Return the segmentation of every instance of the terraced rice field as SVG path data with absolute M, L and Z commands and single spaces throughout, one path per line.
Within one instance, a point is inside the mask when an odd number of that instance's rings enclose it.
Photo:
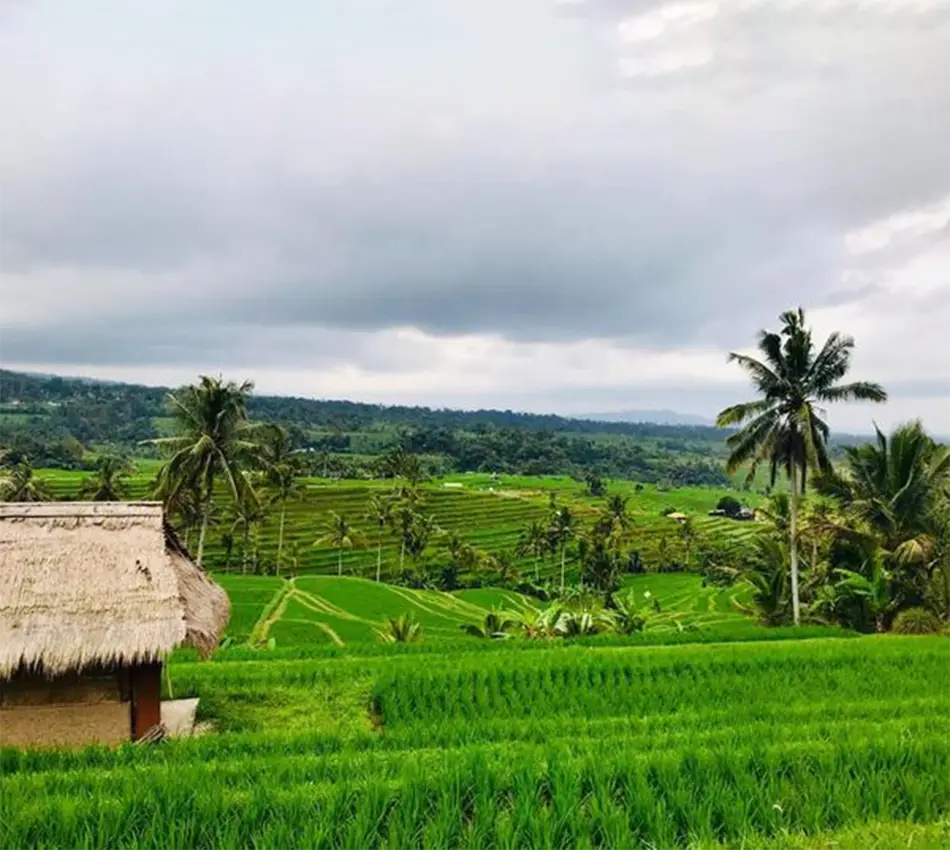
M 409 613 L 422 625 L 425 643 L 441 644 L 448 641 L 470 646 L 480 641 L 462 633 L 461 624 L 481 622 L 490 610 L 503 610 L 519 616 L 538 612 L 546 603 L 499 588 L 479 588 L 448 593 L 399 587 L 351 577 L 303 576 L 290 581 L 274 577 L 220 575 L 215 578 L 228 590 L 232 603 L 232 617 L 227 629 L 233 646 L 270 646 L 278 648 L 345 647 L 378 643 L 377 630 L 385 619 Z M 648 616 L 645 633 L 618 642 L 665 643 L 673 634 L 684 641 L 768 640 L 786 636 L 784 630 L 766 629 L 738 609 L 748 601 L 749 588 L 741 584 L 731 588 L 702 587 L 700 577 L 688 574 L 654 574 L 629 577 L 622 593 L 633 593 L 638 607 Z M 838 629 L 817 629 L 813 635 L 842 634 Z
M 217 723 L 217 733 L 151 747 L 96 748 L 75 752 L 3 752 L 0 780 L 0 847 L 248 848 L 253 847 L 508 848 L 947 847 L 950 806 L 950 647 L 945 639 L 884 637 L 650 648 L 543 647 L 523 652 L 512 642 L 483 642 L 484 652 L 454 648 L 418 656 L 388 650 L 379 655 L 173 664 L 175 694 L 200 696 L 203 716 Z
M 565 477 L 504 477 L 498 480 L 482 475 L 456 475 L 423 486 L 423 512 L 433 515 L 444 534 L 433 539 L 429 552 L 436 555 L 443 540 L 455 533 L 465 542 L 491 553 L 513 554 L 521 530 L 528 522 L 546 517 L 549 494 L 556 493 L 561 502 L 572 506 L 581 522 L 595 515 L 604 501 L 586 496 L 583 485 Z M 319 479 L 304 479 L 305 491 L 303 497 L 288 504 L 285 527 L 285 552 L 296 560 L 289 569 L 296 574 L 335 574 L 339 556 L 331 546 L 315 545 L 332 510 L 344 516 L 365 534 L 366 545 L 343 553 L 343 570 L 349 576 L 375 576 L 377 542 L 383 543 L 383 574 L 390 578 L 398 572 L 399 554 L 396 538 L 385 532 L 381 536 L 365 516 L 370 495 L 389 491 L 391 484 L 381 481 L 354 481 L 330 482 Z M 654 559 L 662 538 L 666 538 L 670 553 L 682 560 L 677 523 L 659 515 L 664 508 L 673 507 L 693 517 L 697 532 L 739 550 L 756 530 L 756 525 L 707 515 L 726 491 L 707 488 L 682 488 L 665 492 L 648 485 L 637 491 L 633 482 L 611 482 L 610 489 L 629 496 L 629 511 L 634 522 L 629 541 L 649 563 Z M 238 541 L 229 562 L 222 545 L 222 533 L 229 528 L 225 520 L 209 533 L 206 560 L 211 569 L 241 571 L 240 530 L 234 531 Z M 279 518 L 273 510 L 256 533 L 262 562 L 271 566 L 276 558 Z M 50 481 L 57 498 L 74 498 L 85 473 L 45 469 L 41 474 Z M 136 475 L 130 480 L 129 498 L 147 498 L 154 470 Z M 513 558 L 527 574 L 534 575 L 535 563 L 531 558 Z M 551 561 L 541 565 L 542 575 L 555 576 L 559 568 Z

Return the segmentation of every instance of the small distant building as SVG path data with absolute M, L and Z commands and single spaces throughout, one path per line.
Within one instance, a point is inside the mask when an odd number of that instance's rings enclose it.
M 755 520 L 755 512 L 750 508 L 744 505 L 738 512 L 735 517 L 737 520 L 744 521 L 751 521 Z
M 0 503 L 0 742 L 4 745 L 80 745 L 94 742 L 111 743 L 140 739 L 161 722 L 161 675 L 163 658 L 176 646 L 187 643 L 206 656 L 214 649 L 229 615 L 228 595 L 198 568 L 166 522 L 159 503 L 86 503 Z
M 666 515 L 667 518 L 672 519 L 678 522 L 684 522 L 688 519 L 687 515 L 681 512 L 672 512 Z

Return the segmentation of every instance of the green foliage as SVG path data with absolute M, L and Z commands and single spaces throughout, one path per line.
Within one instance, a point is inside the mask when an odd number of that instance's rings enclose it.
M 465 623 L 460 626 L 463 631 L 472 636 L 484 639 L 501 639 L 508 638 L 513 630 L 519 623 L 517 617 L 509 613 L 498 610 L 492 610 L 486 614 L 481 624 Z
M 894 618 L 892 629 L 895 633 L 908 635 L 921 634 L 931 634 L 939 632 L 943 626 L 940 620 L 933 612 L 921 607 L 913 607 L 902 611 Z
M 382 628 L 376 631 L 380 640 L 385 643 L 414 643 L 422 641 L 422 625 L 416 621 L 412 613 L 403 613 L 397 617 L 388 617 L 384 623 Z
M 79 489 L 79 498 L 94 501 L 119 501 L 127 497 L 128 491 L 128 477 L 135 472 L 134 467 L 128 459 L 112 456 L 103 456 L 98 460 L 95 474 L 82 482 Z
M 53 496 L 52 489 L 46 481 L 36 475 L 30 463 L 26 461 L 20 461 L 12 465 L 0 468 L 0 501 L 9 502 L 43 502 L 52 500 Z

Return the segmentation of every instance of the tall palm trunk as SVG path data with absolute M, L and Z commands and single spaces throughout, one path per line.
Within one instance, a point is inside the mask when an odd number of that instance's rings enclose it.
M 281 503 L 281 511 L 279 525 L 278 547 L 276 565 L 276 573 L 278 577 L 280 575 L 282 551 L 284 536 L 285 517 L 286 507 L 286 498 Z
M 401 543 L 400 558 L 400 572 L 404 572 L 404 562 L 406 543 L 404 536 Z
M 377 554 L 376 581 L 379 582 L 381 578 L 382 542 L 382 537 L 378 538 Z M 382 529 L 379 534 L 382 535 Z
M 338 576 L 342 576 L 342 556 L 343 548 L 341 545 L 338 549 Z
M 790 560 L 793 621 L 797 627 L 800 623 L 799 580 L 797 523 L 798 517 L 798 502 L 799 498 L 798 487 L 798 478 L 799 470 L 793 468 L 789 483 L 790 495 L 789 501 L 790 513 Z
M 565 586 L 566 553 L 566 544 L 562 544 L 561 551 L 561 562 L 560 585 L 561 592 L 563 593 Z
M 201 522 L 197 546 L 196 562 L 198 567 L 202 569 L 204 547 L 208 528 L 213 507 L 211 495 L 210 491 L 203 504 Z
M 199 569 L 203 567 L 203 556 L 204 546 L 212 508 L 214 473 L 214 469 L 210 457 L 205 465 L 204 474 L 205 493 L 202 501 L 202 510 L 201 525 L 199 535 L 196 562 Z M 198 481 L 200 488 L 200 478 Z
M 540 556 L 536 554 L 535 559 L 535 584 L 540 583 Z
M 249 541 L 250 523 L 245 520 L 243 530 L 243 540 L 242 563 L 242 574 L 247 574 L 249 562 Z

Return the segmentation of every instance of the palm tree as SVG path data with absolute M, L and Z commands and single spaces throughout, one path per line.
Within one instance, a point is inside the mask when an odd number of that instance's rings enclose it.
M 304 490 L 297 481 L 299 468 L 297 456 L 285 431 L 279 425 L 272 425 L 268 430 L 268 435 L 262 444 L 262 459 L 265 471 L 265 481 L 270 491 L 270 502 L 280 506 L 276 571 L 279 576 L 282 560 L 286 510 L 287 502 L 302 497 Z
M 684 552 L 685 558 L 684 565 L 687 571 L 690 565 L 691 547 L 697 537 L 695 528 L 691 519 L 688 517 L 680 522 L 678 532 L 684 547 Z
M 251 541 L 252 528 L 265 519 L 266 513 L 255 493 L 252 498 L 243 498 L 235 502 L 231 507 L 230 515 L 231 520 L 230 532 L 233 536 L 233 532 L 240 527 L 242 535 L 242 573 L 247 574 L 250 563 L 252 550 Z
M 17 463 L 0 478 L 0 501 L 13 502 L 41 502 L 52 501 L 54 497 L 49 483 L 43 479 L 37 478 L 29 461 L 24 459 Z
M 560 589 L 563 593 L 565 585 L 566 559 L 566 552 L 569 542 L 575 538 L 574 517 L 568 505 L 555 509 L 551 517 L 549 528 L 549 537 L 555 549 L 559 549 L 561 557 L 560 564 Z
M 632 520 L 627 512 L 627 507 L 629 499 L 618 494 L 612 494 L 607 500 L 605 511 L 605 516 L 609 518 L 612 525 L 616 527 L 622 532 L 626 532 L 630 527 Z
M 755 538 L 755 553 L 751 566 L 743 572 L 743 576 L 752 587 L 751 599 L 762 622 L 767 625 L 779 625 L 787 621 L 788 599 L 789 588 L 788 583 L 788 554 L 787 547 L 772 535 L 762 535 Z
M 856 447 L 846 447 L 843 473 L 826 476 L 818 483 L 823 491 L 835 497 L 852 516 L 868 525 L 879 538 L 887 553 L 906 563 L 924 561 L 926 551 L 933 546 L 927 531 L 928 518 L 950 476 L 950 448 L 936 445 L 924 431 L 920 422 L 912 422 L 899 427 L 888 437 L 876 428 L 876 441 Z
M 383 537 L 383 533 L 387 526 L 391 525 L 393 517 L 394 503 L 392 498 L 374 493 L 370 498 L 365 518 L 377 526 L 377 552 L 376 581 L 379 582 L 381 578 L 381 572 Z
M 346 517 L 331 510 L 329 520 L 323 524 L 325 533 L 315 541 L 314 545 L 329 545 L 335 547 L 338 551 L 338 575 L 342 577 L 342 566 L 343 550 L 352 548 L 362 545 L 363 537 L 359 530 L 350 524 Z
M 521 531 L 517 545 L 516 552 L 520 556 L 532 555 L 535 560 L 535 582 L 540 581 L 540 561 L 550 550 L 550 538 L 547 530 L 543 523 L 537 520 L 532 520 Z
M 121 501 L 127 493 L 127 477 L 135 470 L 127 459 L 110 456 L 104 456 L 99 459 L 95 474 L 85 479 L 80 486 L 79 493 L 81 498 L 93 501 Z
M 381 628 L 376 630 L 377 635 L 383 643 L 411 643 L 420 642 L 422 638 L 422 625 L 415 620 L 413 613 L 405 613 L 396 618 L 387 617 Z
M 459 627 L 469 635 L 485 639 L 503 639 L 510 636 L 510 632 L 519 622 L 514 616 L 502 611 L 493 609 L 485 617 L 482 624 L 468 623 L 463 624 Z
M 246 398 L 253 388 L 252 382 L 236 383 L 202 375 L 198 384 L 168 395 L 168 401 L 180 435 L 148 441 L 167 449 L 172 455 L 158 475 L 157 495 L 167 504 L 173 503 L 183 489 L 194 488 L 198 493 L 201 521 L 196 558 L 197 566 L 202 567 L 205 540 L 212 508 L 215 481 L 223 477 L 235 503 L 258 500 L 246 474 L 246 469 L 257 464 L 261 454 L 260 446 L 252 439 L 255 428 L 247 421 Z
M 782 327 L 779 333 L 762 330 L 757 343 L 764 360 L 732 352 L 728 361 L 735 361 L 748 373 L 762 398 L 726 408 L 717 417 L 718 427 L 745 426 L 726 440 L 731 451 L 727 464 L 728 472 L 734 472 L 749 462 L 747 481 L 752 481 L 760 463 L 769 464 L 771 486 L 775 484 L 778 470 L 783 468 L 789 481 L 790 510 L 789 544 L 793 618 L 796 625 L 800 622 L 797 523 L 799 497 L 805 490 L 808 470 L 829 470 L 831 466 L 827 452 L 828 426 L 820 416 L 819 404 L 853 400 L 883 402 L 888 396 L 879 384 L 868 382 L 838 383 L 849 371 L 854 339 L 835 332 L 829 336 L 819 352 L 815 355 L 811 332 L 805 325 L 805 313 L 801 308 L 781 314 Z

